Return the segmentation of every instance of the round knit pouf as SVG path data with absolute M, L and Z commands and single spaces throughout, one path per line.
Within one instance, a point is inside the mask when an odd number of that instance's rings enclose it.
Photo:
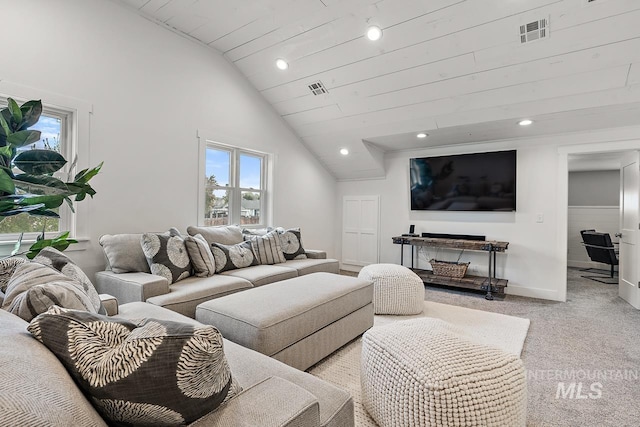
M 490 426 L 511 427 L 526 426 L 526 380 L 522 361 L 516 355 L 466 340 L 460 328 L 438 319 L 421 318 L 408 320 L 369 329 L 362 337 L 361 379 L 363 404 L 368 412 L 381 427 L 400 426 L 410 427 L 419 426 Z
M 423 281 L 412 271 L 408 268 L 397 264 L 372 264 L 362 268 L 357 277 L 372 281 L 374 286 L 374 291 L 373 302 L 375 314 L 413 315 L 422 313 L 424 308 L 425 290 Z

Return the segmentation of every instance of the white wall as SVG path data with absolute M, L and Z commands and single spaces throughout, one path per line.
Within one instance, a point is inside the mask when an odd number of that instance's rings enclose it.
M 102 234 L 165 230 L 172 225 L 182 230 L 197 221 L 198 148 L 197 129 L 221 142 L 275 154 L 273 224 L 285 226 L 301 226 L 305 247 L 331 250 L 333 246 L 335 198 L 335 180 L 308 151 L 266 102 L 220 54 L 170 32 L 109 1 L 101 0 L 0 0 L 3 15 L 2 38 L 5 42 L 0 60 L 0 80 L 31 87 L 41 92 L 45 104 L 49 93 L 75 98 L 94 106 L 90 122 L 90 141 L 80 141 L 82 151 L 89 154 L 88 165 L 104 161 L 103 172 L 92 181 L 98 195 L 78 205 L 89 218 L 85 237 L 90 239 L 87 250 L 71 254 L 90 273 L 100 270 L 105 266 L 97 238 Z
M 431 232 L 484 235 L 490 239 L 510 242 L 507 255 L 498 255 L 497 275 L 509 280 L 508 293 L 563 301 L 566 284 L 566 233 L 567 191 L 567 155 L 560 156 L 561 147 L 583 144 L 591 144 L 607 151 L 607 145 L 619 141 L 633 141 L 629 144 L 640 145 L 640 127 L 576 134 L 562 135 L 443 148 L 426 149 L 388 154 L 385 159 L 386 179 L 362 181 L 346 181 L 338 183 L 338 202 L 344 195 L 381 195 L 380 262 L 400 263 L 400 247 L 391 243 L 391 237 L 407 232 L 409 224 L 416 224 L 416 233 Z M 411 211 L 409 196 L 409 159 L 413 157 L 502 150 L 517 149 L 517 211 L 513 213 L 489 212 L 445 212 Z M 476 274 L 486 274 L 487 268 L 485 254 L 464 254 L 462 261 L 471 261 Z M 537 213 L 544 216 L 544 223 L 536 222 Z M 336 215 L 338 220 L 342 208 L 338 205 Z M 448 259 L 455 259 L 458 254 L 451 252 Z M 427 264 L 422 260 L 418 266 L 425 268 Z
M 608 170 L 578 171 L 569 173 L 569 187 L 568 200 L 569 206 L 619 206 L 620 192 L 620 171 L 619 170 Z

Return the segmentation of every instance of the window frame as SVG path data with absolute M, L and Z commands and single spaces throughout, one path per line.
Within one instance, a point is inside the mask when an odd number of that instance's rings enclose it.
M 60 179 L 65 180 L 64 176 L 69 173 L 69 169 L 77 152 L 76 138 L 74 138 L 74 128 L 76 119 L 75 110 L 56 106 L 43 103 L 43 108 L 42 115 L 60 119 L 60 153 L 69 161 L 62 170 L 55 173 L 54 176 Z M 59 209 L 59 224 L 58 231 L 46 232 L 44 238 L 52 238 L 64 232 L 69 231 L 71 237 L 75 237 L 75 230 L 76 214 L 72 212 L 67 203 L 63 203 Z M 16 242 L 20 236 L 20 232 L 13 233 L 0 233 L 0 244 Z M 0 108 L 5 108 L 9 97 L 13 98 L 19 105 L 29 100 L 22 97 L 0 94 Z M 22 242 L 29 242 L 36 241 L 41 232 L 24 232 Z
M 229 212 L 227 225 L 237 224 L 245 228 L 257 228 L 266 227 L 269 222 L 268 204 L 269 194 L 268 171 L 270 164 L 270 155 L 266 153 L 230 145 L 207 139 L 201 138 L 201 156 L 199 180 L 199 204 L 197 225 L 205 226 L 205 190 L 209 187 L 215 190 L 229 191 L 229 201 L 228 206 Z M 206 181 L 206 149 L 212 149 L 229 153 L 229 185 L 208 186 Z M 240 161 L 242 154 L 260 159 L 260 189 L 240 187 Z M 260 193 L 260 220 L 258 224 L 242 224 L 242 192 Z

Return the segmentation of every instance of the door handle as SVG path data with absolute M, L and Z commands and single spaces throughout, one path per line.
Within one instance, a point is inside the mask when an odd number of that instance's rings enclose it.
M 622 233 L 615 233 L 615 237 L 619 237 L 618 238 L 622 237 Z

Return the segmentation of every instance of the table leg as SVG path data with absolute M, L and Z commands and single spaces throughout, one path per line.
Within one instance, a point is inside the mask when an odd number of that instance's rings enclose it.
M 494 298 L 492 294 L 492 279 L 494 274 L 495 276 L 495 271 L 494 271 L 492 275 L 492 267 L 495 270 L 495 255 L 493 250 L 493 246 L 490 244 L 489 251 L 489 257 L 488 274 L 487 293 L 484 298 L 488 300 L 493 300 Z M 493 256 L 493 261 L 492 259 Z

